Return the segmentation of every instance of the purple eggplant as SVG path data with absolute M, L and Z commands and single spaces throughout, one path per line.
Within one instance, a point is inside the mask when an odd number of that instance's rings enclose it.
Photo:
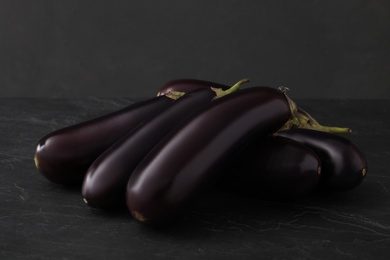
M 279 136 L 271 136 L 264 138 L 256 138 L 252 139 L 232 156 L 223 169 L 224 175 L 215 185 L 218 189 L 239 195 L 276 199 L 287 199 L 294 198 L 309 194 L 318 186 L 321 174 L 321 165 L 320 160 L 316 154 L 308 147 L 294 140 Z
M 43 137 L 38 143 L 36 148 L 34 160 L 37 168 L 43 176 L 55 183 L 69 185 L 77 185 L 81 184 L 88 168 L 97 157 L 116 141 L 138 125 L 147 118 L 160 112 L 170 106 L 176 98 L 174 95 L 166 95 L 138 102 L 128 106 L 123 109 L 91 120 L 74 125 L 54 131 Z
M 88 205 L 99 208 L 109 208 L 121 205 L 125 205 L 125 195 L 127 182 L 134 169 L 153 147 L 176 125 L 186 118 L 208 104 L 213 100 L 220 97 L 210 88 L 202 88 L 188 93 L 175 102 L 175 103 L 163 112 L 145 121 L 135 129 L 119 140 L 100 156 L 94 162 L 89 169 L 83 182 L 82 193 L 84 200 Z M 235 91 L 242 84 L 248 80 L 242 80 L 235 85 L 230 89 L 224 92 L 225 95 Z
M 300 107 L 296 106 L 295 102 L 288 98 L 289 103 L 294 115 L 294 120 L 290 120 L 290 124 L 283 126 L 287 129 L 294 128 L 300 128 L 317 130 L 330 133 L 347 133 L 351 132 L 351 129 L 346 127 L 338 127 L 322 125 L 314 118 L 307 112 Z M 218 89 L 223 91 L 229 88 L 227 86 L 222 84 L 213 82 L 194 79 L 177 79 L 168 82 L 164 85 L 160 89 L 157 95 L 164 95 L 165 93 L 169 93 L 169 91 L 178 91 L 186 93 L 197 89 L 204 88 L 210 88 L 211 85 L 217 93 Z M 281 86 L 279 90 L 286 94 L 289 88 Z
M 268 135 L 280 129 L 292 116 L 289 103 L 284 93 L 272 88 L 264 87 L 253 87 L 241 90 L 216 100 L 177 127 L 161 140 L 141 162 L 134 171 L 129 180 L 126 192 L 126 200 L 127 206 L 131 213 L 138 221 L 149 224 L 163 223 L 168 219 L 190 199 L 217 180 L 221 169 L 231 153 L 253 135 Z
M 358 186 L 362 181 L 366 175 L 367 171 L 367 162 L 365 157 L 356 145 L 346 138 L 335 134 L 318 131 L 307 129 L 293 129 L 291 130 L 277 133 L 277 135 L 292 139 L 301 143 L 312 149 L 319 157 L 321 161 L 322 169 L 321 186 L 327 189 L 339 191 L 345 191 L 350 190 Z
M 211 88 L 209 87 L 217 88 L 221 88 L 219 89 L 225 90 L 229 89 L 229 86 L 218 83 L 207 81 L 195 79 L 177 79 L 168 82 L 162 86 L 159 90 L 157 95 L 163 95 L 172 91 L 175 91 L 187 93 L 195 90 L 201 88 Z

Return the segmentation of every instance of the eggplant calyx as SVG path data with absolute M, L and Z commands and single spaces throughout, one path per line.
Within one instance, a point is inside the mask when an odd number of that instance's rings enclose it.
M 297 106 L 296 104 L 286 93 L 289 89 L 286 87 L 281 86 L 279 89 L 285 96 L 287 98 L 290 108 L 291 113 L 291 117 L 277 132 L 285 131 L 294 128 L 301 128 L 315 130 L 330 133 L 340 134 L 341 133 L 350 133 L 352 130 L 346 127 L 326 126 L 322 125 L 308 113 L 302 109 Z
M 277 89 L 282 92 L 286 98 L 289 104 L 291 116 L 290 119 L 276 132 L 286 131 L 297 127 L 300 123 L 298 116 L 297 118 L 298 108 L 295 102 L 290 98 L 288 96 L 286 92 L 290 89 L 289 88 L 282 86 L 281 86 Z
M 224 96 L 232 93 L 238 90 L 241 86 L 243 84 L 250 82 L 250 80 L 248 79 L 241 79 L 241 80 L 234 84 L 233 86 L 226 90 L 224 90 L 221 88 L 217 88 L 210 86 L 210 89 L 215 92 L 216 95 L 215 96 L 213 100 L 217 99 Z
M 316 120 L 308 113 L 302 109 L 298 108 L 296 116 L 297 116 L 299 121 L 300 121 L 300 125 L 297 127 L 302 128 L 316 130 L 324 132 L 339 134 L 352 132 L 352 129 L 347 127 L 326 126 L 322 125 Z
M 176 100 L 185 95 L 186 94 L 185 92 L 175 91 L 169 91 L 169 92 L 165 94 L 163 94 L 167 97 L 171 99 Z

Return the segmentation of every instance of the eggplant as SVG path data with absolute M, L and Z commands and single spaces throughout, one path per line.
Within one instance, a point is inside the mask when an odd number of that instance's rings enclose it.
M 295 122 L 291 120 L 292 125 L 286 125 L 285 128 L 288 129 L 293 128 L 291 127 L 298 128 L 311 129 L 331 133 L 347 133 L 351 132 L 351 129 L 346 127 L 339 127 L 322 125 L 306 111 L 301 108 L 296 106 L 295 102 L 288 98 L 292 110 L 294 114 L 294 118 Z M 177 79 L 168 82 L 159 89 L 157 96 L 164 95 L 165 93 L 169 93 L 169 91 L 178 91 L 186 93 L 200 88 L 208 88 L 213 87 L 216 92 L 218 89 L 225 90 L 229 88 L 225 85 L 218 83 L 213 82 L 194 79 Z M 282 86 L 278 89 L 286 94 L 289 88 Z
M 291 139 L 279 136 L 271 136 L 264 138 L 253 138 L 230 158 L 227 163 L 226 167 L 223 168 L 224 176 L 216 183 L 216 187 L 220 190 L 238 195 L 275 199 L 288 199 L 300 197 L 308 194 L 315 190 L 318 186 L 321 174 L 321 162 L 317 155 L 308 147 L 298 142 Z
M 126 192 L 126 203 L 129 210 L 136 220 L 143 223 L 158 225 L 166 222 L 192 198 L 215 182 L 220 174 L 220 168 L 226 161 L 231 153 L 253 135 L 268 135 L 278 130 L 292 118 L 289 102 L 285 94 L 276 89 L 265 87 L 251 87 L 236 92 L 216 100 L 174 129 L 157 144 L 138 165 L 129 179 Z
M 321 161 L 322 172 L 321 176 L 320 186 L 326 189 L 338 191 L 345 191 L 353 189 L 359 185 L 367 174 L 367 162 L 365 157 L 358 147 L 348 139 L 344 137 L 330 133 L 308 129 L 290 129 L 292 130 L 276 133 L 277 136 L 282 136 L 300 142 L 313 150 L 319 157 Z
M 160 112 L 169 107 L 178 96 L 173 95 L 166 95 L 137 102 L 122 109 L 84 122 L 63 128 L 50 133 L 40 139 L 37 145 L 34 158 L 35 164 L 40 173 L 49 180 L 55 183 L 67 185 L 80 185 L 82 182 L 88 168 L 97 157 L 116 141 L 134 128 L 147 118 Z
M 159 90 L 157 94 L 157 96 L 163 95 L 172 91 L 175 91 L 187 93 L 195 90 L 201 88 L 211 88 L 209 87 L 218 88 L 224 90 L 226 90 L 230 88 L 229 86 L 218 83 L 207 81 L 195 79 L 177 79 L 168 82 L 163 85 Z
M 210 87 L 195 90 L 186 94 L 163 112 L 145 121 L 134 130 L 126 135 L 118 141 L 94 161 L 88 170 L 82 186 L 82 193 L 84 202 L 92 207 L 101 208 L 110 208 L 122 205 L 125 206 L 125 195 L 127 182 L 132 172 L 151 149 L 177 124 L 209 103 L 214 99 L 219 97 Z M 248 80 L 242 80 L 224 93 L 225 95 L 238 89 L 239 86 Z

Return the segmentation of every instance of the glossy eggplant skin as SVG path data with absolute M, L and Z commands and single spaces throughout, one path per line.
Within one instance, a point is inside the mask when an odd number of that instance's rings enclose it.
M 106 115 L 74 125 L 60 129 L 50 133 L 42 138 L 37 145 L 34 158 L 36 166 L 41 174 L 49 180 L 55 183 L 66 185 L 80 185 L 82 182 L 88 168 L 96 158 L 116 141 L 147 118 L 162 111 L 172 104 L 174 100 L 165 96 L 161 96 L 142 101 L 137 102 L 122 109 Z
M 172 91 L 175 91 L 187 93 L 201 88 L 208 88 L 212 87 L 216 88 L 220 88 L 224 90 L 230 88 L 226 85 L 225 85 L 218 83 L 207 81 L 195 79 L 177 79 L 168 82 L 161 87 L 158 92 L 157 95 L 164 95 Z
M 212 101 L 215 96 L 215 92 L 210 89 L 204 88 L 189 92 L 179 99 L 162 113 L 155 116 L 145 121 L 135 129 L 123 137 L 97 158 L 88 170 L 82 186 L 82 194 L 86 203 L 92 207 L 101 208 L 110 208 L 120 206 L 125 206 L 125 197 L 127 181 L 135 168 L 146 155 L 174 126 Z
M 294 129 L 288 131 L 276 133 L 277 135 L 292 139 L 305 145 L 312 149 L 319 157 L 321 161 L 322 169 L 321 186 L 326 189 L 338 191 L 345 191 L 350 190 L 358 186 L 362 181 L 366 175 L 367 171 L 367 162 L 365 157 L 356 145 L 346 138 L 338 135 L 313 130 L 303 129 Z
M 308 147 L 294 140 L 279 136 L 270 136 L 265 138 L 259 138 L 251 140 L 231 158 L 223 170 L 224 176 L 220 179 L 216 185 L 218 189 L 242 196 L 257 197 L 282 200 L 300 197 L 308 194 L 315 190 L 318 186 L 321 174 L 321 162 L 317 155 Z
M 129 180 L 126 193 L 126 201 L 128 209 L 137 220 L 146 224 L 161 224 L 169 220 L 178 210 L 203 189 L 212 185 L 221 173 L 220 169 L 231 153 L 253 135 L 268 135 L 274 132 L 284 125 L 292 117 L 288 102 L 284 94 L 275 89 L 266 87 L 253 87 L 241 90 L 216 100 L 169 133 L 162 141 L 158 143 L 136 168 Z

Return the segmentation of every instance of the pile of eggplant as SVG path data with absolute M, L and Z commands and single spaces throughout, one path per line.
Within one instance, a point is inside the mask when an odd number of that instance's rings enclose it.
M 156 97 L 134 103 L 118 111 L 84 122 L 54 131 L 43 137 L 37 144 L 34 159 L 36 167 L 43 176 L 57 184 L 82 186 L 81 190 L 83 201 L 93 208 L 109 209 L 126 206 L 137 221 L 146 224 L 160 224 L 171 218 L 193 198 L 210 188 L 217 188 L 229 192 L 254 196 L 267 195 L 287 198 L 306 195 L 317 189 L 344 191 L 351 190 L 359 185 L 367 173 L 367 161 L 357 146 L 339 134 L 351 132 L 349 128 L 323 126 L 287 96 L 287 88 L 274 88 L 261 86 L 240 88 L 250 80 L 244 79 L 230 87 L 213 82 L 190 79 L 179 79 L 167 83 L 160 88 Z

